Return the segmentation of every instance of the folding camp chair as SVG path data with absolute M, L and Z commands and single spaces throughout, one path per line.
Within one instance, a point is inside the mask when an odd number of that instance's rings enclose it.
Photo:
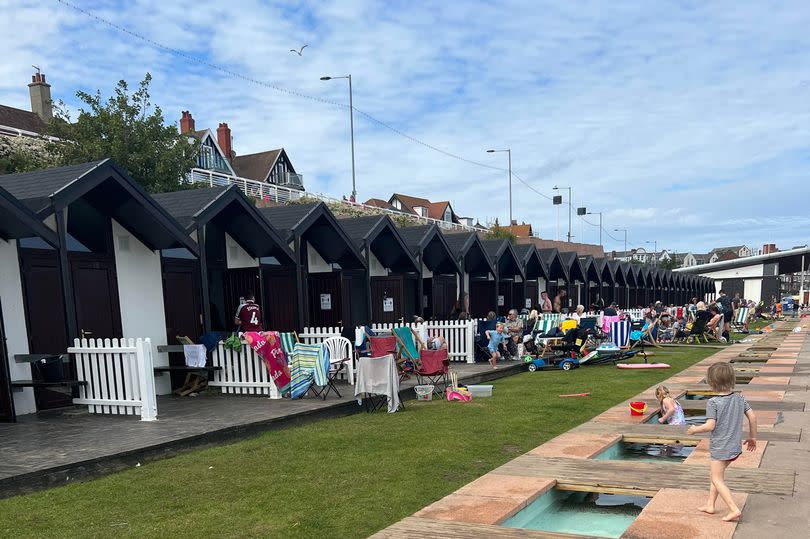
M 291 399 L 302 398 L 311 391 L 315 397 L 320 397 L 328 385 L 329 362 L 325 355 L 321 344 L 308 344 L 296 343 L 294 347 L 290 369 L 291 383 Z
M 486 335 L 486 331 L 494 331 L 496 328 L 496 321 L 480 320 L 477 324 L 477 331 L 474 339 L 475 355 L 475 361 L 489 361 L 491 356 L 488 350 L 488 346 L 489 340 Z
M 579 325 L 580 329 L 585 330 L 596 330 L 598 322 L 598 317 L 584 317 L 580 319 Z
M 689 333 L 686 337 L 686 342 L 690 344 L 696 340 L 699 344 L 702 338 L 704 343 L 709 341 L 708 335 L 707 320 L 704 318 L 696 318 L 689 329 Z
M 434 394 L 442 396 L 448 384 L 449 358 L 448 350 L 444 348 L 437 350 L 422 349 L 420 352 L 420 358 L 421 366 L 416 372 L 418 384 L 423 385 L 429 384 L 434 386 Z
M 397 344 L 395 336 L 369 336 L 368 338 L 371 351 L 371 357 L 381 357 L 388 354 L 395 355 L 397 351 Z
M 329 370 L 327 374 L 327 386 L 321 395 L 324 401 L 331 391 L 335 392 L 340 399 L 341 395 L 335 384 L 338 375 L 346 368 L 348 372 L 348 383 L 353 386 L 354 384 L 354 360 L 352 350 L 351 342 L 344 337 L 336 336 L 325 339 L 323 343 L 324 351 L 328 354 L 329 362 Z
M 611 323 L 609 327 L 609 337 L 611 342 L 619 348 L 629 348 L 629 338 L 631 325 L 629 321 L 625 320 L 616 320 Z

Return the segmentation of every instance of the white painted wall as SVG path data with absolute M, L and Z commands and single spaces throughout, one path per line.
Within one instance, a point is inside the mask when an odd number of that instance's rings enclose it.
M 371 277 L 380 276 L 388 276 L 388 272 L 385 266 L 375 257 L 373 253 L 369 253 L 370 257 L 369 263 L 370 275 Z
M 699 275 L 707 276 L 715 279 L 732 278 L 761 277 L 764 275 L 764 264 L 754 264 L 754 265 L 728 269 L 724 269 L 708 272 L 700 272 Z
M 427 268 L 423 263 L 422 266 L 422 277 L 425 278 L 431 278 L 434 276 L 433 275 L 432 271 Z
M 114 249 L 123 335 L 126 338 L 150 338 L 153 346 L 153 355 L 155 367 L 168 365 L 168 354 L 158 354 L 156 346 L 167 344 L 160 253 L 152 251 L 120 225 L 112 220 Z M 169 377 L 164 375 L 155 378 L 156 390 L 158 394 L 166 394 L 171 392 Z
M 747 300 L 752 300 L 757 303 L 761 301 L 762 281 L 758 279 L 746 279 L 744 282 L 744 290 L 743 297 Z
M 308 261 L 308 273 L 332 273 L 332 266 L 324 260 L 321 256 L 309 242 L 306 242 L 307 255 Z
M 259 260 L 254 258 L 241 247 L 231 236 L 225 233 L 227 266 L 229 269 L 244 268 L 251 268 L 259 266 Z
M 31 369 L 28 363 L 17 364 L 14 358 L 14 354 L 25 354 L 29 353 L 27 337 L 27 329 L 25 320 L 22 287 L 16 241 L 0 241 L 0 300 L 2 304 L 2 315 L 6 333 L 10 376 L 11 381 L 18 380 L 31 379 Z M 13 396 L 16 414 L 20 415 L 36 412 L 33 388 L 24 388 L 24 391 L 14 391 Z

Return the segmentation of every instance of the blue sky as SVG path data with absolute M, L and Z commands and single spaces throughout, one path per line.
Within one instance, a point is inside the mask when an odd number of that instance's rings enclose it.
M 604 227 L 617 239 L 616 228 L 627 228 L 631 247 L 655 240 L 663 248 L 698 251 L 721 245 L 777 243 L 782 248 L 808 243 L 810 192 L 807 176 L 810 145 L 810 5 L 806 2 L 692 2 L 646 1 L 576 2 L 502 1 L 497 2 L 313 1 L 165 2 L 142 0 L 131 2 L 77 1 L 84 8 L 158 42 L 247 76 L 341 104 L 347 101 L 345 81 L 319 82 L 319 76 L 353 74 L 355 107 L 433 146 L 474 161 L 505 168 L 506 155 L 484 153 L 489 147 L 512 148 L 514 170 L 535 189 L 551 197 L 553 185 L 573 186 L 573 205 L 604 212 Z M 0 42 L 5 52 L 0 68 L 0 103 L 27 108 L 31 63 L 43 67 L 55 96 L 75 106 L 75 90 L 100 90 L 107 95 L 121 77 L 134 84 L 148 71 L 153 75 L 153 101 L 161 106 L 168 121 L 177 121 L 181 110 L 191 110 L 199 129 L 229 122 L 239 155 L 284 146 L 309 189 L 339 196 L 351 191 L 347 109 L 293 96 L 240 80 L 158 49 L 105 26 L 53 0 L 0 0 Z M 356 114 L 357 183 L 360 198 L 387 198 L 393 190 L 452 202 L 457 212 L 487 221 L 508 219 L 507 172 L 478 166 L 428 150 Z M 513 213 L 518 220 L 531 222 L 542 237 L 556 238 L 557 209 L 515 179 Z M 574 240 L 598 242 L 598 230 L 574 217 Z M 606 249 L 621 249 L 623 243 L 602 235 Z M 565 210 L 560 217 L 560 237 L 568 230 Z M 302 58 L 287 51 L 308 43 Z

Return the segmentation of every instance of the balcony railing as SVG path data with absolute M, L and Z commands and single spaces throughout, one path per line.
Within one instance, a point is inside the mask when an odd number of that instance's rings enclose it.
M 225 187 L 236 184 L 247 195 L 258 199 L 282 203 L 299 200 L 303 198 L 311 198 L 330 204 L 344 204 L 352 207 L 395 216 L 406 216 L 416 221 L 428 224 L 435 223 L 441 228 L 449 230 L 472 231 L 479 231 L 474 227 L 406 213 L 336 198 L 326 195 L 258 181 L 199 168 L 193 168 L 187 177 L 187 181 L 212 186 L 221 186 Z

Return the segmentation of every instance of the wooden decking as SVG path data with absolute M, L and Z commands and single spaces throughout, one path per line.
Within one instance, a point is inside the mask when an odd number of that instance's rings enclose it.
M 613 434 L 618 433 L 624 436 L 643 437 L 650 439 L 690 441 L 696 441 L 710 437 L 706 433 L 691 435 L 686 435 L 686 427 L 644 423 L 636 424 L 626 423 L 620 424 L 608 422 L 591 421 L 575 428 L 574 431 L 602 434 Z M 799 441 L 802 433 L 801 429 L 793 429 L 780 425 L 774 427 L 764 426 L 758 428 L 758 439 L 769 441 Z
M 471 539 L 495 539 L 520 537 L 531 539 L 568 539 L 572 538 L 585 539 L 597 539 L 593 536 L 575 535 L 503 527 L 495 525 L 478 524 L 413 517 L 408 517 L 385 529 L 371 536 L 374 539 L 445 539 L 459 537 Z
M 701 465 L 685 465 L 627 461 L 614 461 L 537 456 L 528 454 L 519 457 L 496 469 L 493 473 L 507 475 L 538 477 L 552 477 L 556 479 L 559 487 L 585 487 L 587 491 L 622 492 L 637 492 L 641 495 L 651 495 L 663 488 L 675 488 L 688 489 L 705 487 L 709 473 L 709 467 Z M 794 491 L 795 474 L 790 472 L 749 468 L 729 468 L 726 473 L 726 482 L 732 490 L 754 494 L 764 494 L 792 496 Z

